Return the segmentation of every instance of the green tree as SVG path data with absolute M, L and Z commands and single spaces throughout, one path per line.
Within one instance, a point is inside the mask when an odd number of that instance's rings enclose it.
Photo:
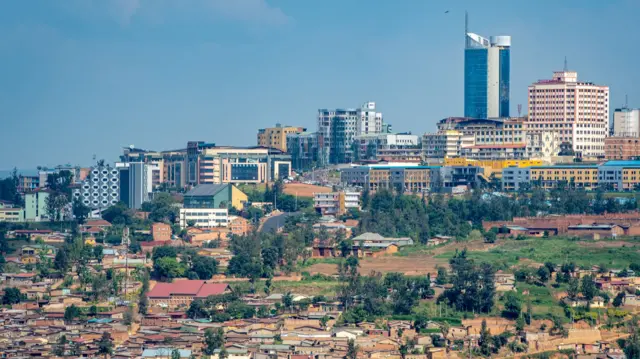
M 510 319 L 514 319 L 520 316 L 522 309 L 522 303 L 521 299 L 517 293 L 510 291 L 504 295 L 505 302 L 504 307 L 503 316 Z
M 620 307 L 623 303 L 625 295 L 624 292 L 621 292 L 617 294 L 612 303 L 615 308 Z
M 102 354 L 106 358 L 111 355 L 113 355 L 113 342 L 109 333 L 104 331 L 98 343 L 98 354 Z
M 192 261 L 191 270 L 196 273 L 199 279 L 207 280 L 211 279 L 213 275 L 217 273 L 217 267 L 218 263 L 214 258 L 196 255 Z
M 67 322 L 71 322 L 76 319 L 80 317 L 81 313 L 80 309 L 73 304 L 70 306 L 65 308 L 64 316 L 64 320 Z
M 148 309 L 148 296 L 147 296 L 149 289 L 149 275 L 147 270 L 145 269 L 142 275 L 141 281 L 142 285 L 138 305 L 138 313 L 146 316 Z
M 447 273 L 445 268 L 443 267 L 438 267 L 437 271 L 436 284 L 441 285 L 443 285 L 447 283 Z
M 4 289 L 4 293 L 2 299 L 2 304 L 6 305 L 10 305 L 17 304 L 21 302 L 23 298 L 23 296 L 19 289 L 11 287 L 8 287 Z
M 550 275 L 551 275 L 548 268 L 546 266 L 542 266 L 538 268 L 537 273 L 539 278 L 542 282 L 546 282 L 550 279 Z
M 67 252 L 64 247 L 62 249 L 58 250 L 54 259 L 54 268 L 60 272 L 65 274 L 68 270 L 70 266 L 70 264 Z
M 487 326 L 486 320 L 483 320 L 481 324 L 481 328 L 479 341 L 480 351 L 484 356 L 490 356 L 492 351 L 491 346 L 492 342 L 492 338 Z
M 84 204 L 80 199 L 77 198 L 73 200 L 72 207 L 72 213 L 74 217 L 79 224 L 84 224 L 90 212 L 90 208 L 85 205 Z
M 95 245 L 97 246 L 93 247 L 93 255 L 96 260 L 100 263 L 101 263 L 104 256 L 104 247 L 100 245 Z
M 349 339 L 347 344 L 347 351 L 345 356 L 344 359 L 357 359 L 357 355 L 359 350 L 359 348 L 355 343 L 354 339 Z
M 180 351 L 177 349 L 173 349 L 171 353 L 171 359 L 181 359 Z
M 123 315 L 123 321 L 125 325 L 129 326 L 133 323 L 134 319 L 134 315 L 133 308 L 131 307 L 129 307 L 125 312 Z
M 591 275 L 589 275 L 582 278 L 581 283 L 580 290 L 583 295 L 588 302 L 589 302 L 597 295 L 598 291 L 598 290 L 595 284 L 594 279 Z
M 163 257 L 153 262 L 153 267 L 154 275 L 157 279 L 166 281 L 170 281 L 175 278 L 183 277 L 185 273 L 185 269 L 182 263 L 178 262 L 176 258 L 167 257 Z
M 579 280 L 575 278 L 571 278 L 568 283 L 567 292 L 569 298 L 571 299 L 575 299 L 580 290 L 579 285 Z
M 224 333 L 222 327 L 215 330 L 212 328 L 207 328 L 205 331 L 205 347 L 203 351 L 207 355 L 213 355 L 216 349 L 221 348 L 224 344 Z

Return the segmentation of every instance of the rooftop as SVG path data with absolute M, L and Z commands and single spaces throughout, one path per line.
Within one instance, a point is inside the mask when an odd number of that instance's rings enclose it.
M 192 189 L 184 195 L 186 196 L 212 196 L 216 194 L 229 186 L 229 184 L 201 184 Z

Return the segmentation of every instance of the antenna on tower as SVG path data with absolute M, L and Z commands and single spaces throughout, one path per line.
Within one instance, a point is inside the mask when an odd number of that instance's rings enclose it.
M 519 117 L 521 117 L 522 104 L 518 104 L 517 106 L 518 116 Z
M 625 103 L 624 108 L 628 108 L 628 94 L 625 94 Z
M 564 62 L 564 72 L 567 72 L 568 71 L 568 67 L 567 58 L 565 55 Z

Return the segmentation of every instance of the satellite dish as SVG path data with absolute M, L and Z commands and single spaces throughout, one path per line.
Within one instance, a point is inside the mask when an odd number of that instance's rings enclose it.
M 130 149 L 134 149 L 135 147 L 132 143 L 129 147 Z

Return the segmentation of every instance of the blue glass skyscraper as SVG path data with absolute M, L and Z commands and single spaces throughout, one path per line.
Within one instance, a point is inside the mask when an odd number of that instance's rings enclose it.
M 486 118 L 509 117 L 510 77 L 510 52 L 511 40 L 510 36 L 492 36 L 488 39 L 476 34 L 467 31 L 467 18 L 465 18 L 465 54 L 464 113 L 465 117 L 478 118 Z

